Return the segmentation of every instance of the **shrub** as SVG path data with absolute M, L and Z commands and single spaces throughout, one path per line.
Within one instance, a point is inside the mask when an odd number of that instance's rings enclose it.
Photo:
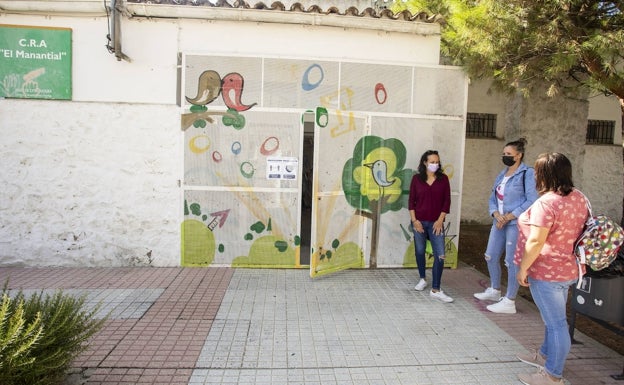
M 0 383 L 7 383 L 9 378 L 15 371 L 28 366 L 32 364 L 35 359 L 32 354 L 33 345 L 40 339 L 42 332 L 41 318 L 39 313 L 29 325 L 24 317 L 24 300 L 12 302 L 8 294 L 3 293 L 0 308 Z
M 86 295 L 74 297 L 57 290 L 53 295 L 48 294 L 44 297 L 42 292 L 25 298 L 23 292 L 19 291 L 13 300 L 8 300 L 6 318 L 10 320 L 5 328 L 0 328 L 0 339 L 4 331 L 15 336 L 8 346 L 8 351 L 21 352 L 18 356 L 19 360 L 11 360 L 9 355 L 3 354 L 5 339 L 0 341 L 0 385 L 46 385 L 61 384 L 73 360 L 88 347 L 88 339 L 101 329 L 107 317 L 98 320 L 94 316 L 99 309 L 100 303 L 91 310 L 84 310 Z M 6 285 L 3 294 L 3 309 L 8 296 Z

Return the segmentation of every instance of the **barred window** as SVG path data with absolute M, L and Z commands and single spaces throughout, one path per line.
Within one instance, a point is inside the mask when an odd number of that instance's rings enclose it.
M 480 113 L 468 113 L 466 123 L 466 136 L 472 138 L 496 138 L 496 122 L 497 116 L 496 114 Z
M 586 136 L 586 144 L 613 144 L 615 127 L 615 121 L 601 120 L 588 120 Z

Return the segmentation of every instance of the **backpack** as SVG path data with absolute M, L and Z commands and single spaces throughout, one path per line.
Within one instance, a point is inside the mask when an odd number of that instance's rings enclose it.
M 598 271 L 607 267 L 617 258 L 619 250 L 624 241 L 624 232 L 621 226 L 610 218 L 604 215 L 593 215 L 590 203 L 586 196 L 585 198 L 589 214 L 583 230 L 577 239 L 574 246 L 574 250 L 579 266 L 579 285 L 582 280 L 582 272 L 581 265 L 584 264 L 594 271 Z

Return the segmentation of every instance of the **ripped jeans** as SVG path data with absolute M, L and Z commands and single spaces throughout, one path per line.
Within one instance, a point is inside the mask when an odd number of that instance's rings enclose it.
M 426 260 L 426 242 L 428 238 L 432 246 L 433 258 L 434 258 L 432 268 L 432 289 L 440 290 L 441 284 L 441 279 L 444 268 L 445 256 L 445 236 L 443 232 L 439 234 L 434 234 L 433 227 L 435 221 L 421 221 L 424 232 L 420 233 L 418 232 L 411 226 L 414 235 L 415 255 L 420 278 L 425 278 Z
M 513 220 L 501 229 L 497 229 L 495 220 L 491 229 L 485 254 L 485 260 L 486 260 L 492 288 L 501 288 L 501 267 L 500 260 L 504 251 L 505 255 L 505 266 L 507 267 L 508 275 L 507 291 L 505 296 L 509 299 L 513 300 L 516 298 L 519 287 L 516 277 L 518 270 L 518 266 L 514 264 L 514 256 L 518 234 L 517 221 Z

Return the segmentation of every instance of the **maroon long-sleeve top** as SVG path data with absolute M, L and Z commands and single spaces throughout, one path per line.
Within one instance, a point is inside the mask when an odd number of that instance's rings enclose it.
M 414 210 L 416 217 L 419 221 L 436 221 L 439 217 L 441 212 L 449 213 L 451 201 L 450 192 L 450 184 L 448 178 L 445 174 L 438 178 L 430 185 L 420 179 L 417 173 L 412 178 L 410 186 L 409 201 L 408 206 L 409 210 Z

